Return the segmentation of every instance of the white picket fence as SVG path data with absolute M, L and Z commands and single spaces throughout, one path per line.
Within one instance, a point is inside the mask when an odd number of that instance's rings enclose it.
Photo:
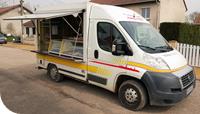
M 187 44 L 180 43 L 176 43 L 176 48 L 180 53 L 184 55 L 187 60 L 189 65 L 193 66 L 200 67 L 200 46 L 191 45 Z

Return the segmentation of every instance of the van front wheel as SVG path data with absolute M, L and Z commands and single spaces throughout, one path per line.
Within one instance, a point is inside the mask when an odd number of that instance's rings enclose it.
M 51 80 L 56 81 L 54 82 L 59 82 L 63 81 L 64 78 L 63 75 L 59 74 L 57 67 L 54 65 L 50 65 L 48 69 L 48 72 L 47 73 Z
M 118 97 L 122 105 L 127 108 L 131 110 L 135 110 L 136 111 L 141 109 L 144 108 L 147 103 L 147 93 L 145 89 L 142 85 L 143 84 L 141 84 L 136 81 L 132 80 L 128 80 L 128 81 L 123 82 L 120 87 L 118 93 Z

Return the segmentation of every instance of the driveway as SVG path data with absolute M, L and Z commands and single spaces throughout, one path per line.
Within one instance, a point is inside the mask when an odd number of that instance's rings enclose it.
M 120 105 L 117 99 L 116 95 L 108 91 L 95 86 L 89 85 L 67 78 L 61 83 L 55 83 L 49 80 L 46 75 L 46 71 L 42 70 L 37 70 L 35 63 L 36 61 L 35 54 L 28 51 L 23 50 L 4 47 L 0 47 L 0 94 L 4 103 L 8 108 L 14 112 L 22 114 L 85 114 L 145 114 L 149 113 L 176 114 L 184 114 L 182 113 L 191 114 L 200 114 L 200 84 L 197 80 L 197 86 L 193 93 L 189 97 L 178 104 L 172 107 L 157 107 L 147 106 L 144 110 L 136 112 L 127 110 Z

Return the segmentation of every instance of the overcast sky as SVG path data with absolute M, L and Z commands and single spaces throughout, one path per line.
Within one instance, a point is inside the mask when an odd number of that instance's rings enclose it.
M 188 13 L 195 12 L 200 12 L 200 0 L 186 0 L 186 2 L 188 9 Z
M 25 1 L 25 5 L 31 7 L 36 7 L 47 6 L 45 5 L 49 6 L 58 4 L 62 4 L 66 2 L 73 2 L 71 1 L 75 2 L 84 1 L 88 1 L 86 0 L 23 0 Z M 188 6 L 188 12 L 186 13 L 196 12 L 200 12 L 200 0 L 186 0 L 187 8 Z M 15 0 L 18 1 L 20 0 Z

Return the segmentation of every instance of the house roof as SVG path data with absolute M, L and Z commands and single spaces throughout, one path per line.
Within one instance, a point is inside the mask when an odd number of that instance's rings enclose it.
M 110 1 L 106 0 L 91 0 L 91 2 L 103 4 L 118 5 L 124 5 L 135 4 L 142 3 L 153 2 L 160 1 L 158 0 L 108 0 Z
M 10 11 L 20 7 L 20 5 L 13 5 L 15 6 L 4 7 L 0 8 L 0 15 L 4 14 Z M 30 13 L 31 13 L 33 12 L 28 9 L 24 7 L 24 9 Z
M 25 27 L 35 27 L 34 23 L 32 22 L 34 21 L 29 21 L 23 24 Z
M 160 0 L 91 0 L 91 2 L 103 4 L 116 5 L 120 5 L 118 6 L 122 5 L 137 4 L 141 3 L 154 2 L 160 2 Z M 183 0 L 185 6 L 186 12 L 188 10 L 187 5 L 185 1 L 186 0 Z

